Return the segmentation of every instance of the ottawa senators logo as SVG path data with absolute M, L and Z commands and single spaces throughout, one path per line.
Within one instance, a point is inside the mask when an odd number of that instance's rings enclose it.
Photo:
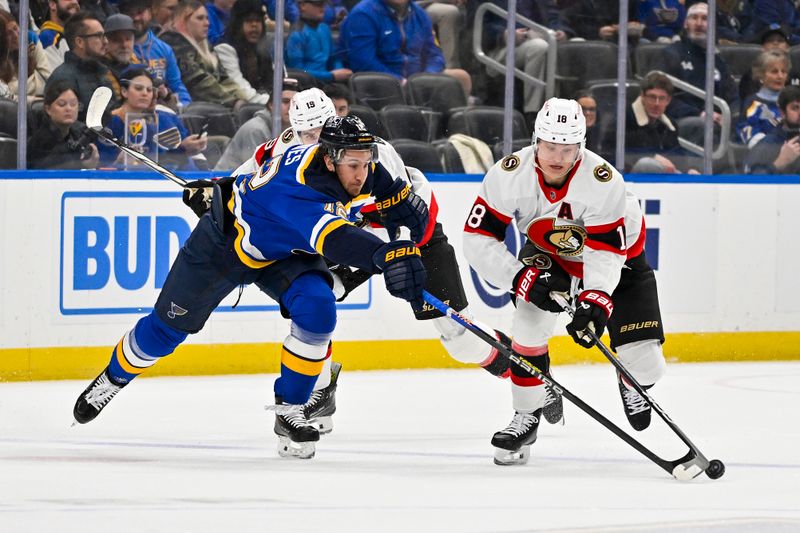
M 603 165 L 599 165 L 594 168 L 593 174 L 596 179 L 601 182 L 606 182 L 610 181 L 613 175 L 610 167 L 605 163 L 601 164 Z
M 520 160 L 518 156 L 514 155 L 509 155 L 502 159 L 501 164 L 501 168 L 506 171 L 511 171 L 517 168 L 520 164 Z
M 288 143 L 292 140 L 294 136 L 294 131 L 290 128 L 285 131 L 284 132 L 281 137 L 282 142 L 287 143 Z
M 541 270 L 546 270 L 552 268 L 552 261 L 548 255 L 540 253 L 538 253 L 532 256 L 523 258 L 522 261 L 525 265 L 535 267 Z
M 532 221 L 526 232 L 528 237 L 534 244 L 538 248 L 544 252 L 567 257 L 577 256 L 582 253 L 587 237 L 585 230 L 580 226 L 574 224 L 562 223 L 556 218 L 542 218 Z

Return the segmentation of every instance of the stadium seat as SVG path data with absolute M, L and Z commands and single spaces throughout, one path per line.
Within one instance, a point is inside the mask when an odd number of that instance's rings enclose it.
M 377 72 L 357 72 L 352 75 L 349 81 L 349 87 L 356 101 L 377 111 L 390 104 L 406 104 L 406 102 L 400 80 L 394 76 L 389 74 Z
M 743 75 L 752 69 L 752 66 L 758 56 L 762 51 L 761 46 L 756 44 L 734 44 L 732 45 L 718 45 L 719 55 L 727 64 L 731 74 L 738 83 Z
M 427 142 L 409 139 L 395 139 L 390 142 L 407 165 L 415 167 L 424 172 L 439 173 L 444 173 L 444 168 L 440 154 L 434 146 Z
M 617 83 L 602 83 L 591 85 L 589 88 L 593 95 L 597 103 L 597 133 L 599 141 L 602 142 L 610 128 L 616 128 L 617 112 Z M 640 87 L 638 82 L 628 82 L 626 85 L 626 108 L 632 104 L 640 94 Z M 600 153 L 613 153 L 616 147 L 612 146 L 604 146 L 600 145 Z
M 665 66 L 664 61 L 663 50 L 670 44 L 666 43 L 652 43 L 641 43 L 637 45 L 634 51 L 634 65 L 635 73 L 638 78 L 644 78 L 650 71 L 657 70 L 664 70 Z
M 398 105 L 387 105 L 379 113 L 380 118 L 388 136 L 388 139 L 412 139 L 426 142 L 431 140 L 431 135 L 422 109 L 414 106 Z
M 793 66 L 793 70 L 797 70 L 800 66 L 800 45 L 795 45 L 789 50 L 789 54 L 792 66 Z
M 449 141 L 445 139 L 441 139 L 433 142 L 432 145 L 439 153 L 446 173 L 464 173 L 464 168 L 459 153 Z
M 207 138 L 208 143 L 206 150 L 203 151 L 203 155 L 207 158 L 209 168 L 214 168 L 224 152 L 231 139 L 225 136 L 211 135 Z
M 354 104 L 350 106 L 350 114 L 354 115 L 361 119 L 365 124 L 368 130 L 379 137 L 387 138 L 387 133 L 376 112 L 376 111 L 369 107 L 364 105 Z
M 411 105 L 428 107 L 447 116 L 453 108 L 467 106 L 467 100 L 461 85 L 455 78 L 441 73 L 415 73 L 408 78 L 406 87 Z
M 0 137 L 0 169 L 13 169 L 17 168 L 17 140 L 9 137 Z
M 603 41 L 570 41 L 558 44 L 557 57 L 556 79 L 559 87 L 558 93 L 564 95 L 570 95 L 577 91 L 597 82 L 617 79 L 618 57 L 618 46 L 614 43 Z
M 43 100 L 35 100 L 29 104 L 27 116 L 27 124 L 28 136 L 35 132 L 44 121 L 45 117 L 44 104 Z
M 208 135 L 223 135 L 229 137 L 233 137 L 237 128 L 231 111 L 220 103 L 196 101 L 187 105 L 183 110 L 181 118 L 184 122 L 191 133 L 199 133 L 204 125 L 208 125 Z
M 449 135 L 460 133 L 479 139 L 491 146 L 503 140 L 504 109 L 500 107 L 484 106 L 460 108 L 452 112 L 448 121 L 447 131 Z M 512 125 L 512 139 L 530 138 L 523 114 L 514 109 Z
M 525 138 L 523 139 L 513 139 L 512 142 L 511 152 L 515 152 L 524 148 L 531 145 L 532 141 L 531 138 Z M 503 141 L 500 141 L 494 145 L 493 144 L 492 150 L 495 162 L 496 162 L 510 153 L 504 153 L 503 145 Z
M 239 127 L 242 125 L 255 115 L 256 112 L 267 109 L 264 104 L 248 103 L 241 106 L 238 111 L 236 116 Z
M 4 98 L 0 98 L 0 133 L 7 135 L 9 137 L 16 139 L 17 135 L 17 115 L 18 109 L 17 102 Z

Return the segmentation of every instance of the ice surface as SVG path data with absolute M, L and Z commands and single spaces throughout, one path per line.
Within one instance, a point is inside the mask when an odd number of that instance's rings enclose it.
M 800 532 L 800 423 L 800 363 L 671 364 L 667 377 L 652 390 L 653 396 L 709 458 L 721 458 L 728 468 L 724 477 L 714 482 L 704 475 L 689 482 L 678 482 L 566 401 L 566 426 L 543 425 L 528 466 L 495 467 L 488 439 L 511 419 L 509 385 L 479 370 L 443 370 L 341 373 L 335 429 L 318 444 L 316 459 L 305 461 L 278 458 L 271 414 L 262 409 L 271 399 L 272 375 L 182 378 L 140 378 L 121 392 L 92 424 L 70 428 L 72 403 L 89 381 L 0 383 L 0 532 L 238 532 L 483 532 L 564 531 L 723 532 Z M 632 434 L 624 418 L 611 365 L 555 367 L 555 378 Z M 687 450 L 659 420 L 636 437 L 664 458 L 677 459 Z

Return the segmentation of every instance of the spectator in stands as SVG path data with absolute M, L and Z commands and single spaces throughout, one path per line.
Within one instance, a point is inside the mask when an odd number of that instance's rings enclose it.
M 46 52 L 51 71 L 58 67 L 63 62 L 65 53 L 68 49 L 67 42 L 63 40 L 64 24 L 69 17 L 80 11 L 80 3 L 76 0 L 48 0 L 49 12 L 49 18 L 41 26 L 39 33 L 39 38 L 43 48 Z
M 346 86 L 338 83 L 332 83 L 324 86 L 322 90 L 333 102 L 337 116 L 346 116 L 350 114 L 350 107 L 353 103 L 353 99 L 352 94 Z
M 206 3 L 206 8 L 208 15 L 209 24 L 208 39 L 211 45 L 215 45 L 223 39 L 226 27 L 230 18 L 232 8 L 236 0 L 212 0 Z
M 459 47 L 462 37 L 461 31 L 465 24 L 466 11 L 465 7 L 467 0 L 421 0 L 416 3 L 423 8 L 430 18 L 436 31 L 437 39 L 442 51 L 446 68 L 453 69 L 461 68 L 459 53 Z
M 0 96 L 19 101 L 18 79 L 19 59 L 19 27 L 17 22 L 9 12 L 0 10 L 0 19 L 4 23 L 5 31 L 0 34 L 0 38 L 5 40 L 6 53 L 0 55 L 0 84 L 6 88 L 0 90 Z M 36 40 L 36 35 L 29 32 L 29 43 L 27 49 L 28 71 L 27 86 L 27 102 L 41 99 L 44 94 L 44 90 L 47 78 L 51 75 L 51 70 L 47 59 L 41 45 L 38 41 L 30 42 L 32 37 Z
M 461 69 L 446 69 L 441 49 L 435 42 L 431 20 L 425 11 L 410 0 L 363 0 L 355 6 L 342 24 L 339 48 L 346 58 L 346 63 L 354 72 L 367 71 L 385 72 L 394 75 L 404 83 L 410 75 L 420 72 L 442 72 L 455 78 L 460 82 L 467 96 L 471 95 L 472 83 L 469 74 Z
M 96 169 L 99 159 L 98 150 L 95 144 L 89 142 L 89 138 L 82 136 L 84 125 L 77 121 L 79 101 L 72 84 L 65 79 L 48 85 L 44 97 L 44 116 L 41 124 L 28 139 L 27 166 L 32 169 Z
M 767 134 L 756 144 L 751 148 L 745 158 L 745 173 L 754 174 L 800 174 L 800 87 L 790 85 L 784 88 L 779 95 L 778 103 L 781 115 L 781 125 Z
M 790 34 L 789 41 L 792 46 L 800 44 L 800 11 L 794 0 L 752 0 L 752 21 L 744 31 L 743 38 L 747 41 L 755 41 L 762 32 L 774 24 L 786 26 Z
M 515 58 L 516 66 L 533 77 L 544 80 L 545 76 L 545 67 L 548 44 L 538 32 L 519 26 L 514 36 L 516 52 Z M 563 43 L 573 32 L 568 26 L 563 12 L 559 10 L 554 0 L 522 0 L 517 2 L 517 9 L 519 14 L 554 31 L 556 40 Z M 486 18 L 483 46 L 493 58 L 505 64 L 507 38 L 506 31 L 506 19 L 489 13 Z M 530 122 L 543 103 L 544 87 L 526 83 L 523 86 L 523 111 Z M 492 3 L 503 9 L 508 8 L 506 0 L 493 0 Z M 489 76 L 498 76 L 494 72 Z
M 741 0 L 725 0 L 716 2 L 717 10 L 717 16 L 716 18 L 717 26 L 716 30 L 719 44 L 736 44 L 744 42 L 746 40 L 743 35 L 744 30 L 750 25 L 752 18 L 752 4 L 749 0 L 745 1 Z
M 580 90 L 573 95 L 573 99 L 577 101 L 580 105 L 585 119 L 586 129 L 586 134 L 585 147 L 590 150 L 601 155 L 600 135 L 598 123 L 598 109 L 597 102 L 593 94 L 588 90 Z
M 121 72 L 127 68 L 131 63 L 137 61 L 133 52 L 134 42 L 134 33 L 135 31 L 132 19 L 128 16 L 124 14 L 116 14 L 107 18 L 104 27 L 107 40 L 106 64 L 111 70 L 115 77 L 119 80 Z
M 193 100 L 181 77 L 181 72 L 174 52 L 171 46 L 157 37 L 150 27 L 152 18 L 149 0 L 120 0 L 119 5 L 120 12 L 130 17 L 133 21 L 135 42 L 133 50 L 138 63 L 145 64 L 154 77 L 164 80 L 165 84 L 159 87 L 159 98 L 164 101 L 172 101 L 172 94 L 177 100 L 177 108 L 188 105 Z
M 640 0 L 637 15 L 639 21 L 644 24 L 643 37 L 651 41 L 668 43 L 677 41 L 685 19 L 686 9 L 682 0 Z
M 637 173 L 680 173 L 683 168 L 692 173 L 698 172 L 688 168 L 688 154 L 679 146 L 677 129 L 665 112 L 672 98 L 673 85 L 665 75 L 657 72 L 649 72 L 641 83 L 640 88 L 641 94 L 632 104 L 627 111 L 625 144 L 626 154 L 626 171 Z M 607 138 L 603 142 L 603 146 L 616 146 L 616 132 L 614 127 L 607 132 Z
M 175 30 L 166 32 L 160 37 L 172 47 L 177 57 L 182 79 L 193 100 L 219 103 L 231 108 L 238 109 L 246 100 L 246 95 L 222 70 L 218 56 L 212 51 L 207 38 L 209 25 L 206 9 L 200 0 L 181 0 L 176 11 L 176 15 L 173 23 Z
M 157 118 L 157 132 L 150 127 L 139 144 L 145 146 L 157 146 L 159 163 L 163 166 L 181 169 L 197 169 L 190 157 L 200 153 L 207 148 L 207 139 L 198 135 L 191 135 L 178 116 L 173 113 L 154 108 L 154 78 L 145 65 L 132 65 L 121 73 L 120 82 L 122 86 L 122 104 L 111 113 L 112 117 L 109 126 L 117 138 L 125 140 L 126 116 L 131 115 L 154 114 Z M 125 157 L 113 146 L 101 145 L 101 163 L 106 164 L 120 164 Z
M 704 1 L 690 5 L 684 24 L 685 31 L 680 40 L 664 48 L 665 71 L 669 74 L 701 89 L 705 89 L 706 50 L 708 6 Z M 716 78 L 714 94 L 727 102 L 732 110 L 739 107 L 738 92 L 735 81 L 730 72 L 728 66 L 718 53 L 715 53 L 715 66 L 719 74 Z M 680 119 L 686 117 L 704 117 L 704 100 L 681 92 L 675 95 L 667 111 L 668 115 L 674 119 Z M 714 122 L 720 124 L 722 117 L 718 112 L 714 112 Z
M 736 129 L 740 141 L 749 147 L 753 146 L 770 131 L 779 126 L 780 112 L 778 104 L 778 99 L 780 92 L 786 85 L 791 64 L 789 57 L 786 53 L 779 50 L 772 50 L 759 54 L 752 69 L 756 79 L 760 81 L 761 86 L 757 93 L 746 100 L 743 106 L 743 112 Z
M 85 11 L 91 13 L 102 23 L 110 16 L 117 13 L 116 2 L 110 2 L 106 0 L 79 0 L 82 11 Z
M 71 17 L 67 22 L 64 29 L 64 37 L 70 49 L 65 54 L 64 63 L 54 70 L 46 84 L 68 79 L 72 83 L 81 105 L 78 116 L 79 120 L 84 121 L 88 104 L 95 89 L 101 86 L 105 86 L 119 93 L 115 78 L 109 69 L 101 62 L 105 59 L 106 45 L 106 39 L 103 27 L 99 20 L 91 13 L 81 11 Z
M 152 20 L 151 29 L 157 35 L 164 31 L 172 30 L 172 23 L 176 9 L 178 4 L 178 0 L 153 0 L 151 7 Z
M 567 7 L 562 10 L 566 19 L 566 23 L 574 32 L 574 36 L 588 40 L 608 40 L 616 42 L 618 38 L 619 2 L 615 0 L 575 0 Z M 630 2 L 629 7 L 629 20 L 627 29 L 629 42 L 638 42 L 644 30 L 644 25 L 639 21 L 635 2 Z
M 238 167 L 252 156 L 256 148 L 280 133 L 280 132 L 272 133 L 272 114 L 274 99 L 270 99 L 265 110 L 256 112 L 254 116 L 246 122 L 239 128 L 215 166 L 215 170 L 229 171 Z M 297 80 L 289 78 L 284 78 L 281 99 L 281 131 L 283 131 L 290 126 L 289 115 L 289 105 L 294 94 L 300 90 Z
M 262 40 L 266 31 L 264 19 L 266 10 L 260 0 L 237 0 L 232 9 L 224 38 L 214 49 L 227 76 L 239 86 L 248 102 L 266 105 L 273 82 L 273 67 L 271 58 Z
M 783 52 L 788 54 L 790 48 L 789 41 L 790 35 L 788 30 L 780 25 L 775 25 L 766 29 L 759 38 L 759 42 L 764 52 L 775 50 Z M 739 83 L 739 91 L 740 101 L 745 102 L 748 98 L 757 93 L 761 86 L 761 82 L 754 78 L 752 69 L 744 73 Z M 794 85 L 800 85 L 800 71 L 797 70 L 798 65 L 793 65 L 788 75 L 787 84 Z
M 287 41 L 285 59 L 287 67 L 302 70 L 310 74 L 322 82 L 340 81 L 346 82 L 352 74 L 352 70 L 343 67 L 341 57 L 335 54 L 335 48 L 330 28 L 323 21 L 325 9 L 325 0 L 298 0 L 300 17 L 293 27 Z
M 295 23 L 299 17 L 299 9 L 295 0 L 285 0 L 284 5 L 284 21 L 289 24 Z M 276 0 L 267 0 L 264 2 L 267 7 L 268 15 L 273 22 L 277 16 L 275 14 Z

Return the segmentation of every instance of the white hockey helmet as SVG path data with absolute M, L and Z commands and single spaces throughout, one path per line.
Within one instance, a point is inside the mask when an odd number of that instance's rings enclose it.
M 327 119 L 336 115 L 335 107 L 331 99 L 321 90 L 317 88 L 312 88 L 296 93 L 292 98 L 289 109 L 289 116 L 291 125 L 296 134 L 309 130 L 322 127 Z
M 554 97 L 546 101 L 536 116 L 532 141 L 534 148 L 539 140 L 546 141 L 557 144 L 579 144 L 580 146 L 576 161 L 582 157 L 585 144 L 586 130 L 585 118 L 580 105 L 576 100 L 563 99 Z

